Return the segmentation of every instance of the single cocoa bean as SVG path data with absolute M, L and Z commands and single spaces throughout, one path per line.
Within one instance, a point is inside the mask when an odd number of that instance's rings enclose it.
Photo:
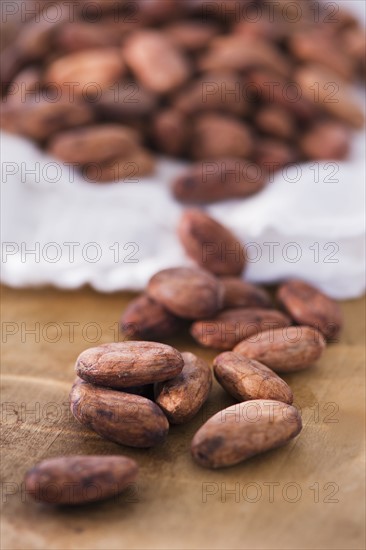
M 231 395 L 239 401 L 253 400 L 258 399 L 268 399 L 282 402 L 292 404 L 293 400 L 293 395 L 289 386 L 269 368 L 263 364 L 253 359 L 250 359 L 238 353 L 228 352 L 224 352 L 217 356 L 214 361 L 214 373 L 217 380 L 222 387 Z
M 362 109 L 358 104 L 348 84 L 344 81 L 334 72 L 321 66 L 315 65 L 304 65 L 296 70 L 294 76 L 296 82 L 300 85 L 304 97 L 313 102 L 318 108 L 326 112 L 347 124 L 355 128 L 362 128 L 364 125 L 364 114 Z M 317 93 L 314 93 L 314 82 L 317 82 Z M 329 88 L 331 83 L 332 89 Z
M 291 65 L 289 61 L 280 51 L 275 44 L 260 39 L 253 36 L 247 36 L 240 34 L 235 34 L 217 37 L 213 40 L 208 51 L 203 54 L 198 64 L 200 70 L 216 70 L 220 69 L 244 71 L 256 67 L 265 67 L 271 70 L 275 70 L 279 74 L 288 77 L 291 69 Z
M 91 163 L 102 163 L 117 157 L 128 157 L 138 148 L 139 138 L 137 132 L 125 126 L 114 124 L 104 124 L 102 125 L 94 125 L 67 131 L 57 134 L 51 141 L 48 148 L 48 152 L 52 155 L 66 162 L 84 164 Z
M 317 28 L 310 29 L 312 30 L 307 29 L 299 32 L 293 33 L 288 43 L 291 52 L 300 62 L 313 63 L 323 65 L 336 73 L 342 78 L 349 80 L 355 75 L 355 64 L 353 59 L 349 57 L 342 47 L 340 43 L 332 38 L 329 34 L 325 33 L 323 29 Z
M 186 116 L 216 111 L 238 116 L 244 116 L 249 113 L 251 107 L 246 98 L 240 95 L 240 86 L 242 82 L 242 78 L 238 73 L 226 71 L 222 71 L 208 72 L 201 75 L 193 81 L 189 83 L 177 93 L 173 101 L 174 108 Z M 232 91 L 230 94 L 228 90 Z
M 159 407 L 152 401 L 143 397 L 107 388 L 97 387 L 78 378 L 72 387 L 69 399 L 72 414 L 80 423 L 93 430 L 102 437 L 120 444 L 133 447 L 146 448 L 162 443 L 166 438 L 169 428 L 169 422 Z
M 33 99 L 25 103 L 20 107 L 17 105 L 4 106 L 1 111 L 1 120 L 0 124 L 3 129 L 20 134 L 26 137 L 43 142 L 55 133 L 69 128 L 73 128 L 93 121 L 93 113 L 87 104 L 75 102 L 71 103 L 63 101 L 53 103 L 35 96 Z
M 184 362 L 184 366 L 180 374 L 168 381 L 156 384 L 155 393 L 155 401 L 160 406 L 171 424 L 179 424 L 187 422 L 194 417 L 207 399 L 212 385 L 212 375 L 211 370 L 207 363 L 193 354 L 185 351 L 182 355 Z
M 256 145 L 254 156 L 255 160 L 263 169 L 268 171 L 272 176 L 274 171 L 278 170 L 289 164 L 296 162 L 299 158 L 297 151 L 292 146 L 285 142 L 273 139 L 261 139 Z
M 74 22 L 61 25 L 57 30 L 54 39 L 55 47 L 66 53 L 71 53 L 90 48 L 118 47 L 121 40 L 121 33 L 119 28 L 116 24 L 114 26 L 101 23 L 98 24 L 79 21 Z
M 159 343 L 139 341 L 127 341 L 116 343 L 105 344 L 83 351 L 79 356 L 75 365 L 75 371 L 79 377 L 90 383 L 113 388 L 123 388 L 132 386 L 148 384 L 165 380 L 172 378 L 180 373 L 183 367 L 183 360 L 181 354 L 171 346 Z
M 308 325 L 315 328 L 321 332 L 327 340 L 334 340 L 338 338 L 342 327 L 342 315 L 339 305 L 333 300 L 306 282 L 298 280 L 290 280 L 280 286 L 277 293 L 277 298 L 280 304 L 293 319 L 297 323 L 301 325 Z
M 249 126 L 236 118 L 218 114 L 211 113 L 198 116 L 193 123 L 192 132 L 191 153 L 194 158 L 199 160 L 204 159 L 219 159 L 222 157 L 241 157 L 245 158 L 251 155 L 253 148 L 253 141 L 251 132 Z
M 267 105 L 260 109 L 255 116 L 254 121 L 258 129 L 266 134 L 286 140 L 292 139 L 295 135 L 296 129 L 293 117 L 286 108 L 276 105 Z
M 104 500 L 116 496 L 137 479 L 138 467 L 135 461 L 122 455 L 116 456 L 93 456 L 79 455 L 75 456 L 60 457 L 48 459 L 42 461 L 26 472 L 25 477 L 25 487 L 26 493 L 32 496 L 36 501 L 62 505 L 77 505 Z
M 214 317 L 204 320 L 198 320 L 192 324 L 190 332 L 194 339 L 203 346 L 223 350 L 232 350 L 236 344 L 245 339 L 271 327 L 272 329 L 286 327 L 291 324 L 290 318 L 276 310 L 255 308 L 236 308 L 224 310 Z
M 255 338 L 244 340 L 235 346 L 233 351 L 248 358 L 262 362 L 276 372 L 281 373 L 286 373 L 301 370 L 308 367 L 320 358 L 325 348 L 326 343 L 322 334 L 317 330 L 311 327 L 303 326 L 298 326 L 260 332 Z
M 4 104 L 7 106 L 17 106 L 21 109 L 25 101 L 33 97 L 33 99 L 39 97 L 41 78 L 41 72 L 39 67 L 35 66 L 29 66 L 19 72 L 15 77 L 11 83 L 7 94 L 4 99 Z
M 71 82 L 73 84 L 72 89 L 76 96 L 81 96 L 90 98 L 92 94 L 97 97 L 101 90 L 105 89 L 119 81 L 125 72 L 125 68 L 121 53 L 118 48 L 102 48 L 98 49 L 89 49 L 69 54 L 55 60 L 48 67 L 44 75 L 44 85 L 56 85 L 62 90 L 68 91 Z
M 189 129 L 187 125 L 185 117 L 177 110 L 173 109 L 167 109 L 157 113 L 152 120 L 152 127 L 151 131 L 154 144 L 159 150 L 165 154 L 173 156 L 181 156 L 185 153 L 188 143 Z
M 213 22 L 205 20 L 204 22 L 197 20 L 191 20 L 187 19 L 171 23 L 164 28 L 164 33 L 175 46 L 188 52 L 197 52 L 207 46 L 211 40 L 219 31 L 219 27 Z
M 141 119 L 155 112 L 157 105 L 157 99 L 156 95 L 147 90 L 143 87 L 132 80 L 125 79 L 117 83 L 119 85 L 110 90 L 105 90 L 102 94 L 99 100 L 95 105 L 96 112 L 103 118 L 114 122 L 127 123 L 131 124 L 136 121 L 136 118 Z
M 132 34 L 127 40 L 124 46 L 124 57 L 129 67 L 138 79 L 149 91 L 160 93 L 168 93 L 184 83 L 189 77 L 190 70 L 189 65 L 186 59 L 179 49 L 175 48 L 168 39 L 158 32 L 153 30 L 143 30 Z
M 153 276 L 148 283 L 147 291 L 148 295 L 162 305 L 176 316 L 188 319 L 198 319 L 212 316 L 221 309 L 223 297 L 223 288 L 219 280 L 207 271 L 198 268 L 181 267 L 162 270 Z
M 206 160 L 195 164 L 186 170 L 183 174 L 179 176 L 173 181 L 172 192 L 176 199 L 182 202 L 195 203 L 210 203 L 223 200 L 250 196 L 263 188 L 266 182 L 265 173 L 258 165 L 238 158 L 221 158 L 216 160 Z
M 145 294 L 143 294 L 129 303 L 122 316 L 120 324 L 123 333 L 132 338 L 139 338 L 149 340 L 160 340 L 175 334 L 182 326 L 182 320 L 177 318 L 161 305 Z
M 251 308 L 272 308 L 272 302 L 270 296 L 264 289 L 235 277 L 221 277 L 221 281 L 224 287 L 224 299 L 223 308 L 226 309 L 239 307 L 244 308 L 244 307 Z
M 255 93 L 256 99 L 267 104 L 282 107 L 302 122 L 312 120 L 317 116 L 317 109 L 307 94 L 303 94 L 301 89 L 295 89 L 294 96 L 288 93 L 288 81 L 270 68 L 267 70 L 257 69 L 250 71 L 248 78 L 251 85 Z
M 178 234 L 181 242 L 187 254 L 200 266 L 217 275 L 240 275 L 243 271 L 245 264 L 245 254 L 243 246 L 232 233 L 228 229 L 218 222 L 198 209 L 190 209 L 184 211 L 179 223 L 178 230 Z
M 155 158 L 148 150 L 141 148 L 136 148 L 131 154 L 99 164 L 94 162 L 84 165 L 83 173 L 89 181 L 96 183 L 115 183 L 119 182 L 134 183 L 138 182 L 140 178 L 153 173 L 155 166 Z
M 343 124 L 336 121 L 331 121 L 327 121 L 319 122 L 313 126 L 299 138 L 299 147 L 304 156 L 310 159 L 323 160 L 343 160 L 348 154 L 350 149 L 351 139 L 351 135 L 349 129 Z
M 295 407 L 281 402 L 268 400 L 253 400 L 231 406 L 219 412 L 212 417 L 198 430 L 192 441 L 191 450 L 194 460 L 203 467 L 212 468 L 218 468 L 234 465 L 260 453 L 282 446 L 296 436 L 302 429 L 301 416 Z

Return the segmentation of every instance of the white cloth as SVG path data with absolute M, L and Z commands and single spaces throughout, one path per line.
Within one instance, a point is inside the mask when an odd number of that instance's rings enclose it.
M 184 164 L 164 159 L 160 160 L 155 175 L 134 183 L 95 185 L 86 183 L 76 172 L 71 182 L 69 170 L 41 152 L 28 140 L 2 133 L 1 138 L 2 170 L 2 265 L 1 276 L 4 283 L 15 287 L 50 284 L 62 288 L 76 288 L 87 283 L 102 292 L 143 288 L 151 275 L 162 268 L 189 263 L 174 231 L 183 207 L 172 198 L 168 188 L 170 180 L 183 169 Z M 273 181 L 260 193 L 248 199 L 222 202 L 205 208 L 212 216 L 229 227 L 247 247 L 249 259 L 245 277 L 249 281 L 270 283 L 291 277 L 300 277 L 314 284 L 335 298 L 350 298 L 360 296 L 365 291 L 365 142 L 363 132 L 354 137 L 352 156 L 347 162 L 337 163 L 333 162 L 309 163 L 277 173 Z M 346 5 L 362 12 L 362 3 L 347 0 Z

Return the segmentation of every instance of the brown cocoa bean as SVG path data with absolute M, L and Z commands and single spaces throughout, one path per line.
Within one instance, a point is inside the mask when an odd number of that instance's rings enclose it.
M 353 59 L 348 56 L 338 42 L 331 37 L 320 28 L 311 30 L 307 29 L 301 32 L 293 33 L 288 43 L 291 52 L 294 57 L 302 62 L 319 64 L 323 65 L 336 73 L 342 78 L 349 80 L 355 75 L 355 64 Z
M 223 350 L 232 350 L 237 343 L 244 339 L 270 328 L 275 329 L 289 326 L 291 322 L 287 316 L 275 310 L 255 308 L 236 308 L 222 311 L 214 317 L 204 320 L 199 320 L 193 323 L 191 327 L 191 334 L 195 340 L 203 346 Z
M 296 132 L 294 120 L 290 113 L 283 107 L 275 105 L 267 105 L 260 109 L 255 116 L 254 121 L 258 129 L 266 134 L 286 140 L 289 140 L 293 138 Z
M 184 366 L 180 374 L 168 381 L 156 384 L 155 395 L 155 401 L 161 408 L 171 424 L 179 424 L 187 422 L 194 417 L 207 399 L 212 385 L 212 375 L 211 370 L 207 363 L 193 354 L 185 351 L 182 355 L 184 362 Z
M 138 148 L 139 138 L 137 132 L 127 127 L 115 124 L 103 124 L 101 125 L 94 125 L 67 131 L 57 134 L 51 141 L 48 148 L 48 152 L 52 155 L 66 162 L 84 164 L 91 163 L 102 163 L 117 157 L 128 157 Z
M 159 272 L 152 277 L 148 284 L 147 291 L 148 295 L 162 305 L 176 316 L 188 319 L 198 319 L 212 316 L 221 309 L 223 297 L 223 288 L 219 280 L 207 271 L 198 268 L 180 267 L 166 269 Z
M 80 423 L 93 430 L 102 437 L 120 444 L 133 447 L 146 448 L 162 443 L 166 438 L 169 428 L 169 422 L 159 407 L 153 402 L 143 397 L 107 388 L 98 387 L 79 379 L 72 386 L 70 397 L 70 406 L 72 414 Z
M 198 162 L 186 170 L 183 174 L 179 176 L 173 181 L 172 192 L 176 199 L 182 202 L 195 203 L 210 203 L 223 200 L 250 196 L 263 188 L 266 182 L 265 174 L 261 168 L 253 163 L 237 158 L 220 158 L 215 161 L 209 160 Z
M 137 148 L 131 154 L 99 164 L 93 162 L 84 165 L 83 173 L 89 181 L 96 183 L 115 183 L 119 182 L 134 183 L 138 182 L 140 178 L 149 175 L 154 171 L 155 165 L 155 157 L 148 151 L 142 148 Z
M 78 376 L 89 383 L 114 388 L 122 388 L 153 383 L 169 379 L 179 374 L 183 367 L 183 360 L 181 354 L 175 349 L 165 344 L 143 341 L 127 341 L 116 343 L 105 344 L 83 351 L 79 356 L 75 365 L 75 370 Z
M 342 315 L 339 305 L 333 300 L 306 282 L 298 280 L 290 280 L 280 286 L 277 293 L 277 299 L 281 305 L 297 324 L 304 325 L 308 325 L 315 328 L 321 332 L 327 340 L 334 340 L 338 338 L 342 327 Z
M 304 65 L 296 70 L 294 76 L 295 81 L 300 85 L 304 97 L 313 102 L 314 105 L 347 124 L 355 128 L 362 128 L 364 125 L 364 114 L 361 108 L 358 104 L 348 84 L 344 81 L 334 72 L 321 66 L 313 65 Z M 316 93 L 314 93 L 314 82 L 317 82 Z
M 21 109 L 26 99 L 28 102 L 31 97 L 35 98 L 39 96 L 41 79 L 41 72 L 38 66 L 28 66 L 17 74 L 11 83 L 4 101 L 5 106 L 17 106 Z
M 26 493 L 32 496 L 36 501 L 62 505 L 78 505 L 103 500 L 116 496 L 137 479 L 138 467 L 135 461 L 122 455 L 116 456 L 93 456 L 79 455 L 75 456 L 59 457 L 48 459 L 42 461 L 26 472 L 25 477 L 25 487 Z
M 268 399 L 282 402 L 292 404 L 293 400 L 293 395 L 289 386 L 269 368 L 263 364 L 253 359 L 248 358 L 238 353 L 228 352 L 224 352 L 217 356 L 214 361 L 214 373 L 217 380 L 222 387 L 231 395 L 239 401 L 253 400 L 258 399 Z
M 240 86 L 242 79 L 238 73 L 226 71 L 207 72 L 190 82 L 182 89 L 177 94 L 173 101 L 174 108 L 186 116 L 208 112 L 217 111 L 238 116 L 242 116 L 248 114 L 250 107 L 249 102 L 240 93 Z
M 294 88 L 293 95 L 288 91 L 288 81 L 269 68 L 268 70 L 255 69 L 251 71 L 248 78 L 257 99 L 266 104 L 278 106 L 283 108 L 301 121 L 306 122 L 315 118 L 317 114 L 317 110 L 308 95 L 304 95 L 301 90 Z
M 1 127 L 11 132 L 17 133 L 29 138 L 39 141 L 44 141 L 57 132 L 89 123 L 93 120 L 93 113 L 87 104 L 75 102 L 71 103 L 63 101 L 55 103 L 40 99 L 37 97 L 21 106 L 15 105 L 3 106 L 1 114 Z
M 324 160 L 343 160 L 348 154 L 350 149 L 351 137 L 350 131 L 343 124 L 336 121 L 324 121 L 316 124 L 301 136 L 298 143 L 301 152 L 309 159 Z
M 147 89 L 157 93 L 168 93 L 176 88 L 189 78 L 190 69 L 187 61 L 182 53 L 170 43 L 170 41 L 157 31 L 151 30 L 144 30 L 132 34 L 127 40 L 124 46 L 124 55 L 126 62 L 131 70 L 137 78 Z
M 189 130 L 187 126 L 185 117 L 178 111 L 174 109 L 167 109 L 157 113 L 152 120 L 152 137 L 154 141 L 154 144 L 162 153 L 173 156 L 182 156 L 186 150 L 188 142 Z
M 280 169 L 289 164 L 296 162 L 299 157 L 295 149 L 287 143 L 279 140 L 271 139 L 261 139 L 256 145 L 254 157 L 259 166 L 263 167 L 263 170 L 268 170 L 269 173 Z
M 291 69 L 291 65 L 289 61 L 280 51 L 275 44 L 260 39 L 253 36 L 247 36 L 239 34 L 220 36 L 212 41 L 209 50 L 203 54 L 198 64 L 200 70 L 216 70 L 220 69 L 244 71 L 256 67 L 265 67 L 271 70 L 275 70 L 279 74 L 288 77 Z
M 123 333 L 132 338 L 139 338 L 149 340 L 160 340 L 175 334 L 182 326 L 182 320 L 177 318 L 161 305 L 148 296 L 144 294 L 131 301 L 122 315 L 120 325 Z
M 234 465 L 260 453 L 282 446 L 296 436 L 302 429 L 301 416 L 295 407 L 281 402 L 268 400 L 253 400 L 231 406 L 219 412 L 209 419 L 198 431 L 192 440 L 191 449 L 192 455 L 195 461 L 202 466 L 209 468 L 218 468 Z
M 101 118 L 105 118 L 114 122 L 127 123 L 131 124 L 136 121 L 136 118 L 141 118 L 153 114 L 156 109 L 157 103 L 157 99 L 156 95 L 147 90 L 143 87 L 132 80 L 125 79 L 119 82 L 117 86 L 110 90 L 105 90 L 102 94 L 99 101 L 95 105 L 96 112 L 100 115 Z
M 175 46 L 188 52 L 197 52 L 205 48 L 214 36 L 219 33 L 219 28 L 215 23 L 208 21 L 191 20 L 187 19 L 171 23 L 164 28 L 164 33 Z
M 121 33 L 118 25 L 108 25 L 101 23 L 97 24 L 80 21 L 74 21 L 76 22 L 64 24 L 58 28 L 55 34 L 54 41 L 56 48 L 60 49 L 63 53 L 71 53 L 90 48 L 119 47 L 121 40 Z
M 200 266 L 216 275 L 240 275 L 244 269 L 245 263 L 245 254 L 243 246 L 231 232 L 221 224 L 203 212 L 197 209 L 190 209 L 184 211 L 179 223 L 178 230 L 178 234 L 181 242 L 187 254 Z
M 308 367 L 320 358 L 325 348 L 325 342 L 324 338 L 320 332 L 312 327 L 301 326 L 264 331 L 252 339 L 246 339 L 236 345 L 233 351 L 250 359 L 254 359 L 265 364 L 274 371 L 280 373 L 286 373 L 301 370 Z
M 248 125 L 236 118 L 218 114 L 213 114 L 209 113 L 197 117 L 193 124 L 192 130 L 191 153 L 194 158 L 199 160 L 204 159 L 219 159 L 222 157 L 240 157 L 245 158 L 251 155 L 253 148 L 253 141 L 251 132 Z
M 125 72 L 125 68 L 121 53 L 118 48 L 102 48 L 98 49 L 89 49 L 69 54 L 55 60 L 48 67 L 44 75 L 44 85 L 55 85 L 62 90 L 68 91 L 72 83 L 72 92 L 77 96 L 86 96 L 89 98 L 93 93 L 97 97 L 101 90 L 105 89 L 119 81 Z
M 235 277 L 221 277 L 221 281 L 224 287 L 224 299 L 223 308 L 227 309 L 239 307 L 244 308 L 244 307 L 251 308 L 272 308 L 272 302 L 270 296 L 264 289 Z

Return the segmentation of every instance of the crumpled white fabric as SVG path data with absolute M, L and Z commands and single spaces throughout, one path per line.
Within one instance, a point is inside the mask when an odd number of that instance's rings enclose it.
M 15 287 L 50 284 L 63 288 L 76 288 L 88 283 L 96 289 L 105 292 L 126 289 L 142 289 L 152 274 L 163 268 L 190 263 L 180 244 L 175 231 L 183 207 L 172 198 L 169 189 L 170 180 L 182 170 L 183 164 L 161 158 L 155 175 L 135 183 L 96 185 L 87 183 L 76 173 L 73 182 L 69 177 L 69 171 L 42 153 L 30 142 L 19 137 L 2 134 L 2 282 Z M 249 258 L 245 278 L 250 281 L 270 283 L 291 277 L 299 277 L 309 281 L 337 299 L 355 297 L 363 293 L 365 286 L 364 188 L 363 136 L 355 137 L 353 158 L 343 163 L 308 163 L 280 172 L 262 192 L 245 200 L 232 200 L 209 206 L 205 209 L 215 218 L 228 226 L 246 246 Z
M 142 289 L 152 274 L 163 268 L 191 263 L 184 253 L 175 231 L 183 207 L 171 197 L 169 183 L 185 164 L 165 159 L 160 160 L 155 174 L 136 183 L 97 185 L 86 183 L 76 172 L 71 182 L 69 170 L 41 152 L 28 140 L 2 132 L 1 139 L 2 174 L 1 193 L 2 282 L 14 287 L 51 284 L 61 288 L 72 289 L 87 284 L 102 292 Z M 273 181 L 260 193 L 245 200 L 227 201 L 206 207 L 208 213 L 229 227 L 245 245 L 249 258 L 244 278 L 252 282 L 271 283 L 291 277 L 299 277 L 312 283 L 333 297 L 340 299 L 357 297 L 365 292 L 365 141 L 363 132 L 354 136 L 352 156 L 345 162 L 327 162 L 303 164 L 275 174 Z M 348 0 L 345 5 L 363 15 L 360 2 Z

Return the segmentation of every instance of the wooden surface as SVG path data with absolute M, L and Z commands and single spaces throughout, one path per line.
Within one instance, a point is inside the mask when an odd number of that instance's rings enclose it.
M 302 409 L 304 428 L 300 436 L 287 446 L 227 470 L 213 471 L 203 469 L 193 463 L 189 453 L 190 439 L 205 419 L 232 402 L 215 383 L 211 398 L 197 418 L 188 425 L 171 428 L 167 443 L 149 451 L 124 448 L 105 441 L 76 423 L 69 413 L 67 402 L 70 385 L 74 377 L 73 364 L 80 351 L 96 343 L 114 340 L 119 316 L 129 297 L 125 294 L 99 295 L 88 289 L 72 293 L 53 290 L 3 290 L 2 335 L 2 419 L 4 428 L 2 442 L 2 548 L 7 549 L 236 549 L 363 549 L 365 545 L 363 526 L 365 512 L 364 501 L 365 300 L 342 303 L 347 324 L 340 343 L 329 347 L 320 363 L 311 370 L 285 377 L 293 388 L 296 404 Z M 138 485 L 116 500 L 71 510 L 43 506 L 30 501 L 20 487 L 24 472 L 36 462 L 47 457 L 84 453 L 123 453 L 137 460 L 140 466 Z M 200 349 L 186 336 L 170 341 L 182 351 L 188 349 L 211 361 L 215 353 Z

